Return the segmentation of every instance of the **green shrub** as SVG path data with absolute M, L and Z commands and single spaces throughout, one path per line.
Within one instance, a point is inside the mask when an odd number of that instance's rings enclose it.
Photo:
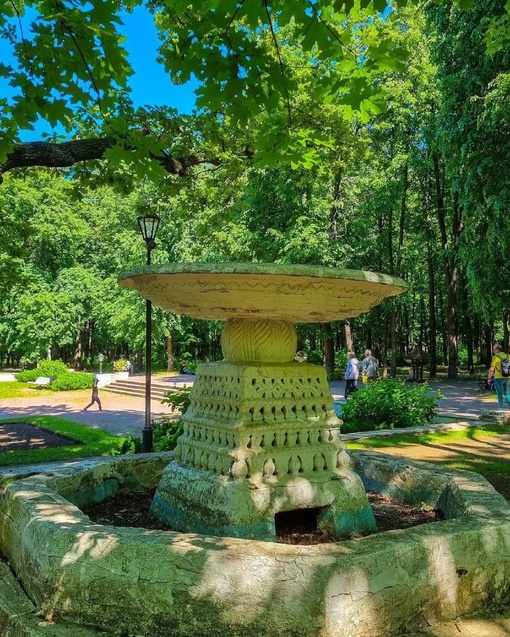
M 383 379 L 369 385 L 350 396 L 348 401 L 342 405 L 343 421 L 342 432 L 347 433 L 351 432 L 423 426 L 429 424 L 437 412 L 437 401 L 442 396 L 439 391 L 432 395 L 427 395 L 428 386 L 424 384 L 416 385 L 409 387 L 402 381 L 398 379 Z
M 24 383 L 32 382 L 36 380 L 41 375 L 38 369 L 31 370 L 25 370 L 21 372 L 14 374 L 17 381 Z
M 40 362 L 40 363 L 36 371 L 39 371 L 39 376 L 52 377 L 58 377 L 63 374 L 69 374 L 68 368 L 66 364 L 59 360 L 44 360 Z
M 15 377 L 19 382 L 33 382 L 40 377 L 59 377 L 60 375 L 69 373 L 67 365 L 61 361 L 43 360 L 36 369 L 26 370 L 16 374 Z
M 176 446 L 178 437 L 183 433 L 183 424 L 182 419 L 176 420 L 165 419 L 153 425 L 153 442 L 155 451 L 168 451 L 173 450 Z
M 92 387 L 94 378 L 94 374 L 80 373 L 72 373 L 68 372 L 60 375 L 48 387 L 53 391 L 61 391 L 74 390 L 87 389 Z

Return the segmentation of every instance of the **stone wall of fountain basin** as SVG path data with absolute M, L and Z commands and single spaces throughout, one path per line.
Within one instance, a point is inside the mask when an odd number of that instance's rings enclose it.
M 57 622 L 70 622 L 112 635 L 198 637 L 378 637 L 448 619 L 492 603 L 508 602 L 510 594 L 510 507 L 481 476 L 369 452 L 353 452 L 353 465 L 368 488 L 410 502 L 442 507 L 446 520 L 401 531 L 392 531 L 340 543 L 305 546 L 97 525 L 76 508 L 119 491 L 155 487 L 172 454 L 141 455 L 86 461 L 59 473 L 35 476 L 11 483 L 0 504 L 0 549 L 41 615 Z

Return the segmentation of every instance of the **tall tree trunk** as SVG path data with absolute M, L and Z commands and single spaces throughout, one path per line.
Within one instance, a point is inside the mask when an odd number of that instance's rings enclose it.
M 456 309 L 459 272 L 457 253 L 458 247 L 458 239 L 462 231 L 462 225 L 461 210 L 457 193 L 453 195 L 451 234 L 449 238 L 446 226 L 446 211 L 444 197 L 444 176 L 441 170 L 438 157 L 435 153 L 433 158 L 436 192 L 436 206 L 443 250 L 444 265 L 447 288 L 447 310 L 446 314 L 448 347 L 448 378 L 455 381 L 458 377 L 458 330 Z
M 510 331 L 509 327 L 510 317 L 510 311 L 506 310 L 503 315 L 503 328 L 504 332 L 503 341 L 503 349 L 505 353 L 509 353 L 509 345 Z
M 448 292 L 447 296 L 448 300 L 447 313 L 448 352 L 448 379 L 455 380 L 458 378 L 458 340 L 457 319 L 456 302 L 457 298 L 458 276 L 458 268 L 456 265 L 451 268 L 447 283 L 448 285 Z
M 167 337 L 167 372 L 174 372 L 174 364 L 173 341 L 173 331 L 171 328 Z
M 335 362 L 334 339 L 334 335 L 332 330 L 331 323 L 321 323 L 321 330 L 324 334 L 323 341 L 323 357 L 324 365 L 326 372 L 330 373 L 334 371 Z
M 332 201 L 330 208 L 329 238 L 330 241 L 335 241 L 339 239 L 338 228 L 338 221 L 341 205 L 341 197 L 340 197 L 342 182 L 342 170 L 340 167 L 335 174 L 333 186 Z
M 391 312 L 390 319 L 390 328 L 391 350 L 391 360 L 390 371 L 389 373 L 390 377 L 395 378 L 397 374 L 397 363 L 398 345 L 397 338 L 398 340 L 397 327 L 397 317 L 398 313 L 396 308 L 393 308 Z
M 351 327 L 349 320 L 345 320 L 345 333 L 346 347 L 347 351 L 353 351 L 353 341 Z
M 78 369 L 80 365 L 82 356 L 81 330 L 79 328 L 76 333 L 75 344 L 75 348 L 73 356 L 73 361 L 72 361 L 74 369 Z
M 436 313 L 435 284 L 434 264 L 433 260 L 432 239 L 432 230 L 429 216 L 427 227 L 428 240 L 427 243 L 427 263 L 429 288 L 428 301 L 429 323 L 429 354 L 430 358 L 429 369 L 430 378 L 435 378 L 437 374 L 437 336 Z

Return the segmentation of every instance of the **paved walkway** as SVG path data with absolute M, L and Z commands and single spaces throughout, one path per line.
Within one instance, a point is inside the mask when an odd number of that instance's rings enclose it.
M 96 428 L 100 428 L 117 435 L 134 435 L 139 436 L 144 423 L 145 413 L 145 397 L 139 397 L 116 394 L 100 390 L 99 395 L 102 402 L 103 411 L 99 413 L 97 405 L 93 405 L 87 413 L 83 412 L 83 408 L 90 402 L 90 390 L 67 392 L 52 392 L 43 390 L 36 397 L 0 399 L 0 418 L 23 417 L 35 415 L 47 415 L 60 416 L 81 424 Z M 171 414 L 170 408 L 154 399 L 151 403 L 152 417 L 156 419 Z
M 18 398 L 0 400 L 0 418 L 14 417 L 19 418 L 31 415 L 55 415 L 69 418 L 74 421 L 92 427 L 101 428 L 118 435 L 138 435 L 144 424 L 145 398 L 115 394 L 102 390 L 100 394 L 104 411 L 99 413 L 95 404 L 86 414 L 81 410 L 90 400 L 90 391 L 61 392 L 55 393 L 43 390 L 36 397 Z M 477 395 L 478 382 L 453 383 L 435 382 L 430 385 L 433 391 L 440 388 L 445 397 L 439 403 L 441 414 L 469 420 L 477 420 L 480 415 L 496 407 L 494 397 L 481 397 Z M 194 376 L 178 375 L 170 376 L 158 375 L 152 377 L 153 383 L 166 384 L 170 387 L 189 386 L 193 384 Z M 152 403 L 152 417 L 156 419 L 171 413 L 171 409 L 155 399 Z M 343 398 L 345 384 L 342 380 L 330 383 L 332 394 L 335 400 Z M 130 379 L 141 384 L 145 382 L 144 376 L 135 376 Z

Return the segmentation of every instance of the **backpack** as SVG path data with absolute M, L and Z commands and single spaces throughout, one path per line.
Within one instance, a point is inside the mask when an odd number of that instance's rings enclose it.
M 504 356 L 507 356 L 503 359 L 499 357 L 501 362 L 501 373 L 502 377 L 510 377 L 510 360 L 507 355 Z

